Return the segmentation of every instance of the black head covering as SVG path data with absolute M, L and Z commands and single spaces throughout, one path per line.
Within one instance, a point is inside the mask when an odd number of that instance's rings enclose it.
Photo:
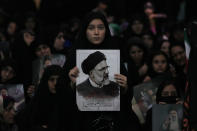
M 44 71 L 44 73 L 42 77 L 39 85 L 38 90 L 41 90 L 37 92 L 42 96 L 48 92 L 49 94 L 48 82 L 49 78 L 54 75 L 59 75 L 57 76 L 65 78 L 65 73 L 64 71 L 60 66 L 56 65 L 50 65 L 52 66 L 48 66 Z
M 105 17 L 102 13 L 98 12 L 90 12 L 90 14 L 89 12 L 83 21 L 79 32 L 76 39 L 75 46 L 78 49 L 102 49 L 100 48 L 104 49 L 109 46 L 107 45 L 109 44 L 108 42 L 111 37 L 109 28 L 108 23 Z M 105 38 L 104 38 L 103 42 L 97 45 L 90 43 L 91 42 L 87 39 L 86 32 L 88 26 L 91 21 L 95 19 L 100 19 L 104 24 L 106 30 L 105 34 Z
M 95 66 L 103 60 L 106 60 L 106 58 L 104 54 L 98 51 L 95 52 L 91 54 L 83 61 L 81 65 L 82 69 L 85 74 L 89 74 L 89 72 L 93 69 L 94 69 Z
M 33 115 L 31 119 L 32 120 L 32 124 L 38 123 L 42 123 L 48 121 L 49 121 L 49 117 L 51 113 L 52 108 L 58 103 L 58 98 L 63 96 L 59 96 L 60 88 L 57 84 L 58 84 L 60 79 L 63 79 L 62 75 L 64 75 L 65 74 L 63 70 L 60 66 L 54 65 L 50 65 L 52 66 L 48 66 L 44 71 L 44 73 L 42 77 L 39 85 L 38 88 L 35 93 L 35 96 L 32 102 L 33 102 L 33 111 L 32 115 Z M 54 94 L 50 93 L 48 85 L 48 81 L 51 76 L 53 76 L 54 75 L 58 75 L 59 77 L 57 81 L 56 87 L 55 85 L 56 90 L 56 94 Z M 64 88 L 65 86 L 66 85 L 61 85 L 61 88 Z

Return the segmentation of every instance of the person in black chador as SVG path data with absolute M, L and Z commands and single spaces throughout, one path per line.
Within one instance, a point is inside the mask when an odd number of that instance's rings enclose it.
M 75 126 L 73 125 L 75 124 L 74 119 L 76 119 L 72 113 L 74 109 L 72 105 L 70 105 L 74 103 L 71 96 L 72 92 L 71 93 L 68 87 L 67 89 L 67 81 L 66 79 L 64 70 L 59 66 L 55 65 L 50 65 L 52 66 L 48 66 L 45 70 L 44 73 L 34 97 L 30 104 L 28 106 L 26 112 L 27 117 L 26 120 L 27 121 L 25 126 L 27 126 L 26 130 L 33 131 L 40 131 L 44 130 L 53 131 L 61 131 L 63 130 L 74 131 Z M 72 117 L 68 118 L 67 115 L 72 115 Z
M 108 73 L 108 67 L 109 67 L 106 62 L 106 58 L 104 54 L 98 51 L 96 51 L 88 56 L 82 63 L 82 69 L 84 73 L 89 75 L 89 78 L 77 86 L 78 93 L 85 97 L 90 97 L 92 96 L 97 98 L 98 97 L 114 97 L 118 95 L 119 93 L 119 85 L 114 82 L 109 80 Z
M 112 111 L 105 112 L 101 111 L 97 112 L 79 111 L 76 113 L 79 117 L 78 120 L 77 127 L 79 131 L 118 131 L 122 130 L 126 131 L 131 129 L 138 131 L 139 129 L 139 123 L 137 118 L 131 108 L 130 102 L 132 97 L 132 89 L 127 82 L 127 74 L 122 62 L 120 58 L 120 74 L 115 74 L 114 78 L 115 78 L 116 82 L 120 85 L 120 112 Z M 81 28 L 74 44 L 73 45 L 74 47 L 69 54 L 68 58 L 64 66 L 67 73 L 70 79 L 71 85 L 73 87 L 75 87 L 76 78 L 77 78 L 79 74 L 79 70 L 76 66 L 76 49 L 98 49 L 96 50 L 104 49 L 119 49 L 118 43 L 111 37 L 109 27 L 105 17 L 102 13 L 96 12 L 90 12 L 86 17 L 82 23 Z

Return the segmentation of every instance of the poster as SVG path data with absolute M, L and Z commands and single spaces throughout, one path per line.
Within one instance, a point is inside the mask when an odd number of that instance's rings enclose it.
M 156 94 L 159 84 L 165 79 L 162 77 L 158 77 L 148 82 L 147 82 L 137 85 L 133 88 L 134 92 L 134 95 L 132 101 L 132 108 L 138 117 L 140 121 L 141 124 L 145 123 L 146 114 L 149 109 L 152 108 L 153 105 L 156 104 Z
M 11 97 L 14 98 L 15 102 L 15 106 L 14 104 L 16 111 L 17 111 L 21 109 L 21 107 L 22 109 L 25 103 L 24 92 L 23 84 L 10 84 L 8 85 L 0 85 L 0 94 L 1 96 L 3 92 L 5 96 L 6 93 L 6 95 Z
M 77 78 L 76 85 L 76 89 L 77 105 L 80 111 L 119 111 L 120 109 L 120 89 L 119 85 L 115 82 L 114 78 L 114 74 L 119 74 L 120 72 L 120 51 L 118 50 L 77 50 L 77 66 L 79 69 L 79 77 Z
M 183 108 L 181 104 L 167 104 L 165 105 L 157 104 L 153 106 L 152 119 L 152 127 L 153 131 L 181 131 L 182 127 L 181 129 L 183 114 Z
M 57 54 L 50 56 L 46 56 L 41 59 L 37 59 L 32 62 L 33 72 L 33 82 L 36 86 L 38 84 L 43 74 L 45 68 L 50 65 L 58 65 L 62 67 L 63 67 L 66 60 L 66 57 L 64 55 L 58 54 Z

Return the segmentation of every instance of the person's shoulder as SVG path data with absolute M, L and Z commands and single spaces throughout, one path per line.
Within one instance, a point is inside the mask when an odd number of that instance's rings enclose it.
M 86 87 L 88 84 L 89 86 L 89 80 L 87 78 L 86 80 L 82 82 L 77 85 L 77 88 Z
M 94 87 L 93 89 L 88 79 L 87 79 L 81 83 L 78 85 L 77 85 L 76 89 L 79 94 L 83 96 L 87 96 L 94 91 Z
M 77 91 L 80 92 L 87 91 L 88 87 L 89 89 L 91 85 L 88 79 L 87 79 L 81 83 L 80 84 L 76 86 Z

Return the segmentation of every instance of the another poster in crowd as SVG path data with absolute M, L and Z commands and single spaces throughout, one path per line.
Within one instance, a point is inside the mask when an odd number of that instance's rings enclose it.
M 54 54 L 56 55 L 46 56 L 41 59 L 35 59 L 37 60 L 33 61 L 32 65 L 33 65 L 33 82 L 36 86 L 38 84 L 41 78 L 45 68 L 50 65 L 58 65 L 62 67 L 64 66 L 66 59 L 67 58 L 63 55 L 59 54 Z
M 153 106 L 152 115 L 152 127 L 153 131 L 181 131 L 182 127 L 183 110 L 183 108 L 181 104 L 167 104 L 165 105 L 157 104 Z
M 15 102 L 15 106 L 14 104 L 16 111 L 17 111 L 23 108 L 25 103 L 24 91 L 23 84 L 13 84 L 3 85 L 4 84 L 0 85 L 0 95 L 6 97 L 4 96 L 9 96 L 13 98 L 14 98 Z
M 156 94 L 159 84 L 164 80 L 163 77 L 158 77 L 148 82 L 147 82 L 137 85 L 133 88 L 134 92 L 134 95 L 132 101 L 132 108 L 138 117 L 140 121 L 141 124 L 145 123 L 146 114 L 148 110 L 152 107 L 153 104 L 156 104 Z

